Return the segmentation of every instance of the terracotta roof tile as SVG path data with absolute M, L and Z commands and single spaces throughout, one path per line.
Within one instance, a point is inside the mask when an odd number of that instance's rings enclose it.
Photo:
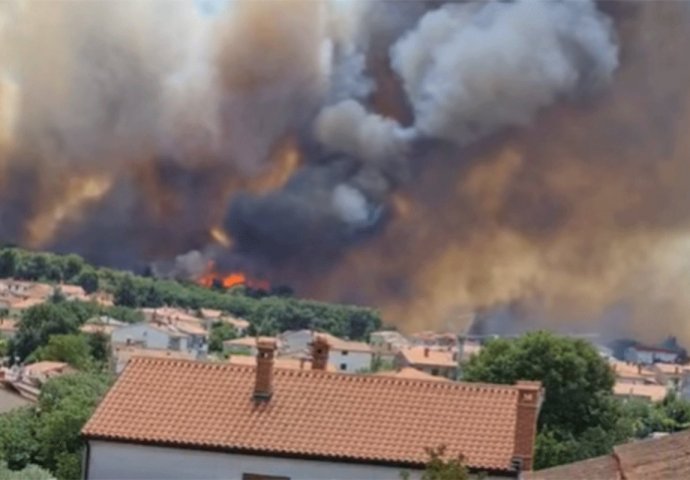
M 449 367 L 457 367 L 457 362 L 454 358 L 453 352 L 446 349 L 442 349 L 420 346 L 417 346 L 404 349 L 401 349 L 399 353 L 403 356 L 408 364 L 415 365 Z
M 518 390 L 515 386 L 439 382 L 372 376 L 350 375 L 310 370 L 274 369 L 274 394 L 268 402 L 256 404 L 252 398 L 256 375 L 253 367 L 179 360 L 137 358 L 132 360 L 82 431 L 86 437 L 240 451 L 422 465 L 427 459 L 424 448 L 446 445 L 448 454 L 463 453 L 471 467 L 509 471 L 515 447 Z
M 690 429 L 660 438 L 632 442 L 615 447 L 612 455 L 583 461 L 530 473 L 525 476 L 526 480 L 628 480 L 661 480 L 684 479 L 690 478 Z
M 621 478 L 616 460 L 613 456 L 602 456 L 578 462 L 533 472 L 527 472 L 524 476 L 524 480 L 620 480 Z
M 374 375 L 379 376 L 383 376 L 399 378 L 415 379 L 424 380 L 428 380 L 446 382 L 450 382 L 450 380 L 446 378 L 432 375 L 417 369 L 410 367 L 405 367 L 397 371 L 384 371 L 375 373 Z

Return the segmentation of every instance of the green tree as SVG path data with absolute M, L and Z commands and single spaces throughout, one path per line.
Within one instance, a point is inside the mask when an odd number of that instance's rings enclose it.
M 39 449 L 39 445 L 35 437 L 35 433 L 37 426 L 37 418 L 34 408 L 30 407 L 17 408 L 5 414 L 0 415 L 0 460 L 3 460 L 9 467 L 14 470 L 20 469 L 34 461 Z
M 0 479 L 5 480 L 55 480 L 55 477 L 50 472 L 35 465 L 28 465 L 19 470 L 10 470 L 7 464 L 0 462 Z
M 441 446 L 437 448 L 427 448 L 426 452 L 429 457 L 420 480 L 469 480 L 470 476 L 468 469 L 464 465 L 464 458 L 461 454 L 454 457 L 448 457 L 446 454 L 446 446 Z M 403 480 L 407 480 L 410 476 L 408 472 L 403 472 L 401 476 Z
M 115 304 L 117 305 L 134 308 L 139 307 L 139 297 L 137 288 L 131 275 L 126 275 L 120 282 L 115 292 L 114 296 Z
M 94 360 L 92 356 L 92 349 L 87 337 L 82 334 L 66 334 L 64 335 L 54 335 L 49 339 L 47 344 L 42 346 L 37 349 L 30 355 L 29 360 L 38 361 L 44 361 L 48 360 L 66 362 L 76 369 L 85 370 L 92 368 L 94 365 Z
M 91 294 L 99 290 L 99 278 L 97 272 L 92 267 L 87 267 L 83 269 L 75 279 L 76 284 L 82 287 L 87 294 Z
M 109 336 L 102 332 L 94 332 L 86 335 L 92 359 L 97 363 L 105 367 L 110 357 L 110 340 Z
M 13 277 L 15 274 L 19 256 L 16 250 L 17 249 L 8 248 L 0 250 L 0 278 L 4 278 Z
M 105 374 L 79 373 L 58 377 L 50 380 L 43 386 L 38 403 L 40 415 L 36 430 L 36 437 L 39 447 L 36 457 L 38 464 L 56 474 L 59 479 L 69 479 L 80 478 L 80 461 L 83 442 L 80 436 L 81 429 L 110 385 L 112 379 Z
M 10 353 L 13 358 L 18 357 L 20 361 L 24 359 L 38 348 L 48 343 L 49 338 L 53 335 L 76 333 L 83 322 L 78 314 L 78 307 L 72 304 L 81 302 L 65 302 L 57 304 L 47 303 L 28 308 L 23 314 L 17 325 L 17 331 L 10 343 Z
M 463 367 L 463 380 L 495 383 L 512 384 L 519 380 L 540 380 L 547 393 L 538 420 L 538 434 L 534 467 L 540 468 L 608 453 L 613 445 L 627 439 L 631 432 L 620 405 L 611 395 L 614 379 L 614 375 L 607 363 L 587 341 L 561 337 L 545 332 L 533 332 L 513 340 L 499 339 L 488 343 L 484 349 Z
M 209 337 L 209 351 L 215 352 L 219 352 L 223 351 L 223 342 L 226 340 L 231 340 L 237 338 L 237 333 L 233 326 L 224 322 L 216 322 L 212 325 Z

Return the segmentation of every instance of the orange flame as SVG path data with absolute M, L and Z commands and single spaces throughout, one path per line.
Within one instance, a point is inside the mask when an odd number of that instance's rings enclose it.
M 270 290 L 270 283 L 265 280 L 254 279 L 241 272 L 232 272 L 225 274 L 218 273 L 213 262 L 209 262 L 206 272 L 197 280 L 198 284 L 208 288 L 212 287 L 217 283 L 228 289 L 237 286 L 245 286 L 249 288 L 260 290 Z

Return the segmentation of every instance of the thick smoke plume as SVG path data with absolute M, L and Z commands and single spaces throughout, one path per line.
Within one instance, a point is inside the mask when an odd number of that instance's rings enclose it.
M 252 2 L 241 1 L 171 4 L 167 2 L 7 2 L 0 4 L 0 240 L 32 247 L 77 252 L 96 262 L 136 269 L 153 262 L 161 274 L 199 276 L 211 259 L 222 269 L 243 269 L 295 287 L 300 294 L 328 300 L 360 302 L 383 308 L 385 320 L 407 328 L 462 327 L 461 312 L 505 308 L 527 326 L 543 324 L 660 335 L 659 329 L 690 337 L 682 318 L 688 306 L 680 286 L 687 282 L 689 153 L 684 127 L 689 120 L 690 63 L 684 52 L 690 38 L 690 10 L 681 2 L 599 3 L 588 1 L 363 2 L 315 1 Z M 220 228 L 232 239 L 217 242 Z

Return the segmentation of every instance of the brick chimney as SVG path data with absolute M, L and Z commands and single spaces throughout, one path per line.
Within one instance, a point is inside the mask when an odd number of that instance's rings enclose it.
M 326 338 L 321 335 L 316 335 L 311 344 L 312 360 L 312 370 L 321 370 L 326 371 L 328 363 L 330 346 Z
M 257 338 L 256 377 L 253 398 L 258 402 L 270 400 L 273 392 L 273 375 L 274 357 L 277 345 L 275 339 L 265 338 Z
M 425 346 L 423 351 L 425 359 L 429 357 L 430 349 L 428 346 Z
M 514 455 L 514 462 L 519 465 L 519 469 L 523 471 L 530 471 L 533 467 L 533 463 L 537 425 L 537 420 L 542 400 L 543 393 L 540 382 L 526 381 L 518 381 L 516 385 L 518 392 L 517 415 L 515 434 Z

